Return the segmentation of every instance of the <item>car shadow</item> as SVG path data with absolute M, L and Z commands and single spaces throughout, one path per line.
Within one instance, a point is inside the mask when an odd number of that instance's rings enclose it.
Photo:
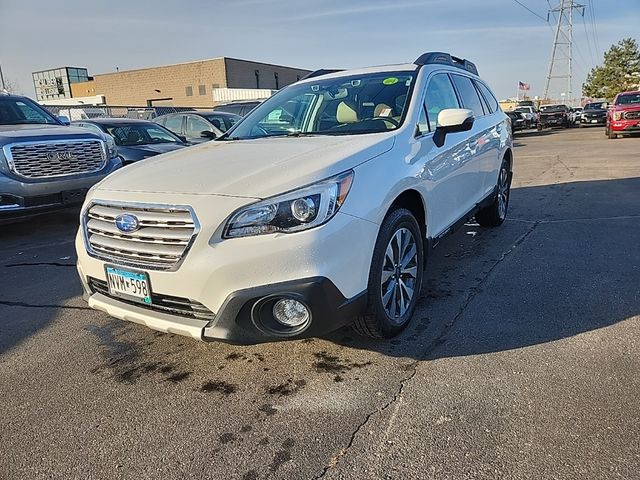
M 422 360 L 483 354 L 523 348 L 564 339 L 613 325 L 640 314 L 640 247 L 640 178 L 578 182 L 533 187 L 515 188 L 512 192 L 509 218 L 501 228 L 485 229 L 471 222 L 433 251 L 426 273 L 422 296 L 412 323 L 402 335 L 392 340 L 371 341 L 352 335 L 345 329 L 329 336 L 330 340 L 351 348 L 373 350 L 389 355 Z

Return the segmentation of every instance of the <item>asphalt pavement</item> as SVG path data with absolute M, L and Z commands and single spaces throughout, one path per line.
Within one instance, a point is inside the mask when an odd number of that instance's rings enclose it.
M 56 213 L 0 229 L 0 478 L 13 479 L 455 479 L 640 479 L 640 138 L 606 140 L 602 128 L 524 132 L 516 136 L 513 190 L 508 221 L 498 229 L 484 229 L 470 223 L 435 249 L 426 272 L 426 282 L 413 324 L 401 337 L 390 341 L 369 342 L 346 328 L 325 338 L 251 346 L 203 343 L 117 320 L 85 307 L 76 273 L 73 239 L 77 225 L 77 212 Z

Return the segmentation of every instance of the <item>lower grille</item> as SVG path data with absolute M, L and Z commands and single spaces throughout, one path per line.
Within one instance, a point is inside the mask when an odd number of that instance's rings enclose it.
M 164 313 L 196 319 L 210 321 L 215 318 L 215 314 L 200 303 L 186 298 L 151 293 L 151 305 L 144 304 L 110 295 L 107 283 L 89 276 L 88 283 L 92 293 L 99 293 L 115 300 L 142 308 L 158 311 Z

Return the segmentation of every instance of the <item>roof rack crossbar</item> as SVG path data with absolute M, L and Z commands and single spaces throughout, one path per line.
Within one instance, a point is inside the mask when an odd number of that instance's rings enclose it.
M 343 71 L 343 69 L 318 69 L 308 74 L 301 79 L 302 80 L 330 74 Z
M 478 70 L 474 63 L 468 60 L 453 56 L 451 54 L 443 52 L 426 52 L 415 60 L 414 64 L 418 65 L 437 64 L 442 64 L 452 66 L 466 70 L 478 76 Z

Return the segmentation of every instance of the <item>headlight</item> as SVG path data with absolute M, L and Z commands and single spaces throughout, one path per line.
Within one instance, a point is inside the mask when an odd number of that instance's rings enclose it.
M 344 202 L 352 184 L 354 175 L 352 170 L 339 175 L 300 189 L 247 206 L 236 212 L 226 224 L 223 234 L 223 238 L 232 238 L 281 232 L 291 233 L 309 229 L 324 224 L 336 214 Z
M 615 121 L 619 121 L 622 120 L 623 114 L 623 112 L 614 112 L 613 117 Z
M 117 156 L 117 147 L 113 138 L 109 135 L 103 135 L 107 148 L 108 160 Z

